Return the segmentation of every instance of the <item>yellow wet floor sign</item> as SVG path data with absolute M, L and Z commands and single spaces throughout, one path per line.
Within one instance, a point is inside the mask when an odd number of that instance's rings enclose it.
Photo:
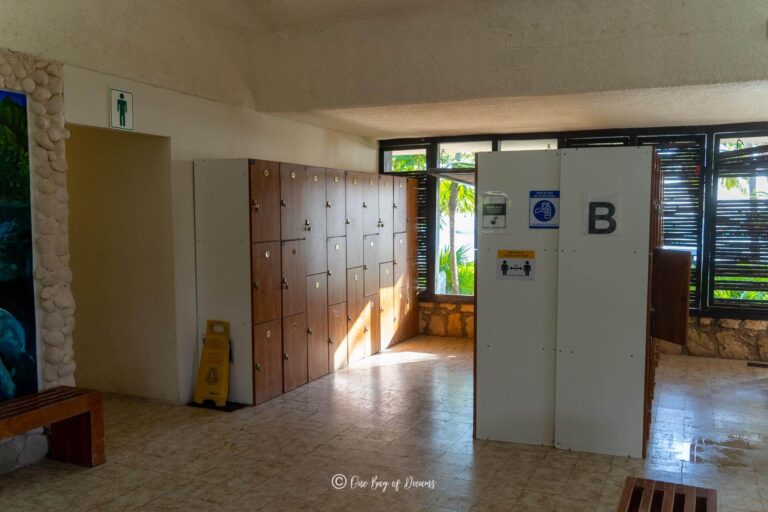
M 222 407 L 226 405 L 228 394 L 229 355 L 230 351 L 229 340 L 229 322 L 224 321 L 208 320 L 196 385 L 194 401 L 201 404 L 207 400 L 213 401 L 216 406 Z

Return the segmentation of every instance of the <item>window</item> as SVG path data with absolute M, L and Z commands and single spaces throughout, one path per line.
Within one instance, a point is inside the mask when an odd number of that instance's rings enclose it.
M 426 148 L 417 148 L 415 149 L 401 149 L 385 151 L 383 154 L 383 167 L 384 172 L 403 172 L 422 171 L 427 169 L 427 152 Z
M 488 152 L 492 151 L 492 141 L 481 141 L 479 142 L 465 142 L 440 144 L 439 147 L 438 167 L 443 168 L 475 168 L 475 154 L 479 152 Z
M 537 150 L 547 150 L 551 149 L 555 150 L 558 149 L 558 139 L 534 139 L 532 140 L 502 140 L 500 143 L 500 151 L 514 151 Z
M 713 238 L 714 246 L 712 277 L 712 300 L 714 305 L 760 307 L 768 307 L 768 137 L 746 137 L 742 138 L 719 138 L 717 146 L 715 218 Z

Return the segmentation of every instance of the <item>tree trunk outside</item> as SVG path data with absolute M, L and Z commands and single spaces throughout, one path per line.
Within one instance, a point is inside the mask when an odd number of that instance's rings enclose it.
M 451 281 L 452 293 L 459 294 L 459 283 L 457 263 L 457 258 L 455 242 L 455 219 L 458 202 L 458 184 L 452 181 L 451 184 L 448 206 L 449 228 L 449 241 L 450 259 Z

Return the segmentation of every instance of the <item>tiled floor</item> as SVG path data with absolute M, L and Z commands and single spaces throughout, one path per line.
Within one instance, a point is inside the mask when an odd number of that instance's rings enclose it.
M 107 396 L 108 464 L 91 470 L 49 461 L 0 477 L 0 511 L 49 510 L 225 510 L 378 511 L 430 510 L 615 511 L 625 475 L 629 474 L 719 488 L 722 505 L 720 511 L 768 511 L 768 370 L 748 368 L 743 362 L 664 356 L 658 373 L 657 410 L 650 458 L 646 461 L 589 454 L 563 452 L 547 448 L 472 440 L 472 348 L 467 340 L 421 337 L 258 407 L 227 414 L 120 396 Z M 434 481 L 432 487 L 406 488 L 409 477 L 416 481 Z M 332 488 L 333 475 L 336 484 L 346 484 L 342 491 Z M 374 477 L 380 486 L 371 488 Z

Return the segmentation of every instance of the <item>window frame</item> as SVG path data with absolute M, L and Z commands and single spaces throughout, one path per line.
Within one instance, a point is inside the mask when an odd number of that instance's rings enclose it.
M 626 138 L 629 146 L 637 146 L 640 138 L 647 137 L 657 137 L 704 136 L 704 146 L 701 165 L 702 181 L 700 262 L 696 271 L 699 276 L 699 282 L 690 311 L 691 316 L 702 316 L 714 318 L 768 319 L 768 309 L 714 305 L 713 300 L 713 283 L 712 260 L 714 252 L 715 206 L 717 191 L 715 161 L 720 139 L 734 137 L 768 136 L 768 122 L 735 123 L 716 125 L 695 125 L 672 127 L 658 127 L 505 134 L 483 134 L 379 140 L 379 170 L 380 174 L 405 175 L 423 175 L 426 171 L 407 173 L 383 173 L 384 151 L 395 149 L 427 149 L 427 170 L 438 169 L 438 147 L 439 143 L 485 141 L 491 140 L 493 152 L 500 150 L 502 140 L 558 139 L 557 150 L 565 147 L 568 139 L 601 138 Z M 428 228 L 437 224 L 437 179 L 427 179 L 426 211 L 427 215 L 426 245 L 427 269 L 427 289 L 419 292 L 420 300 L 433 302 L 474 303 L 475 296 L 449 295 L 435 294 L 436 230 Z

